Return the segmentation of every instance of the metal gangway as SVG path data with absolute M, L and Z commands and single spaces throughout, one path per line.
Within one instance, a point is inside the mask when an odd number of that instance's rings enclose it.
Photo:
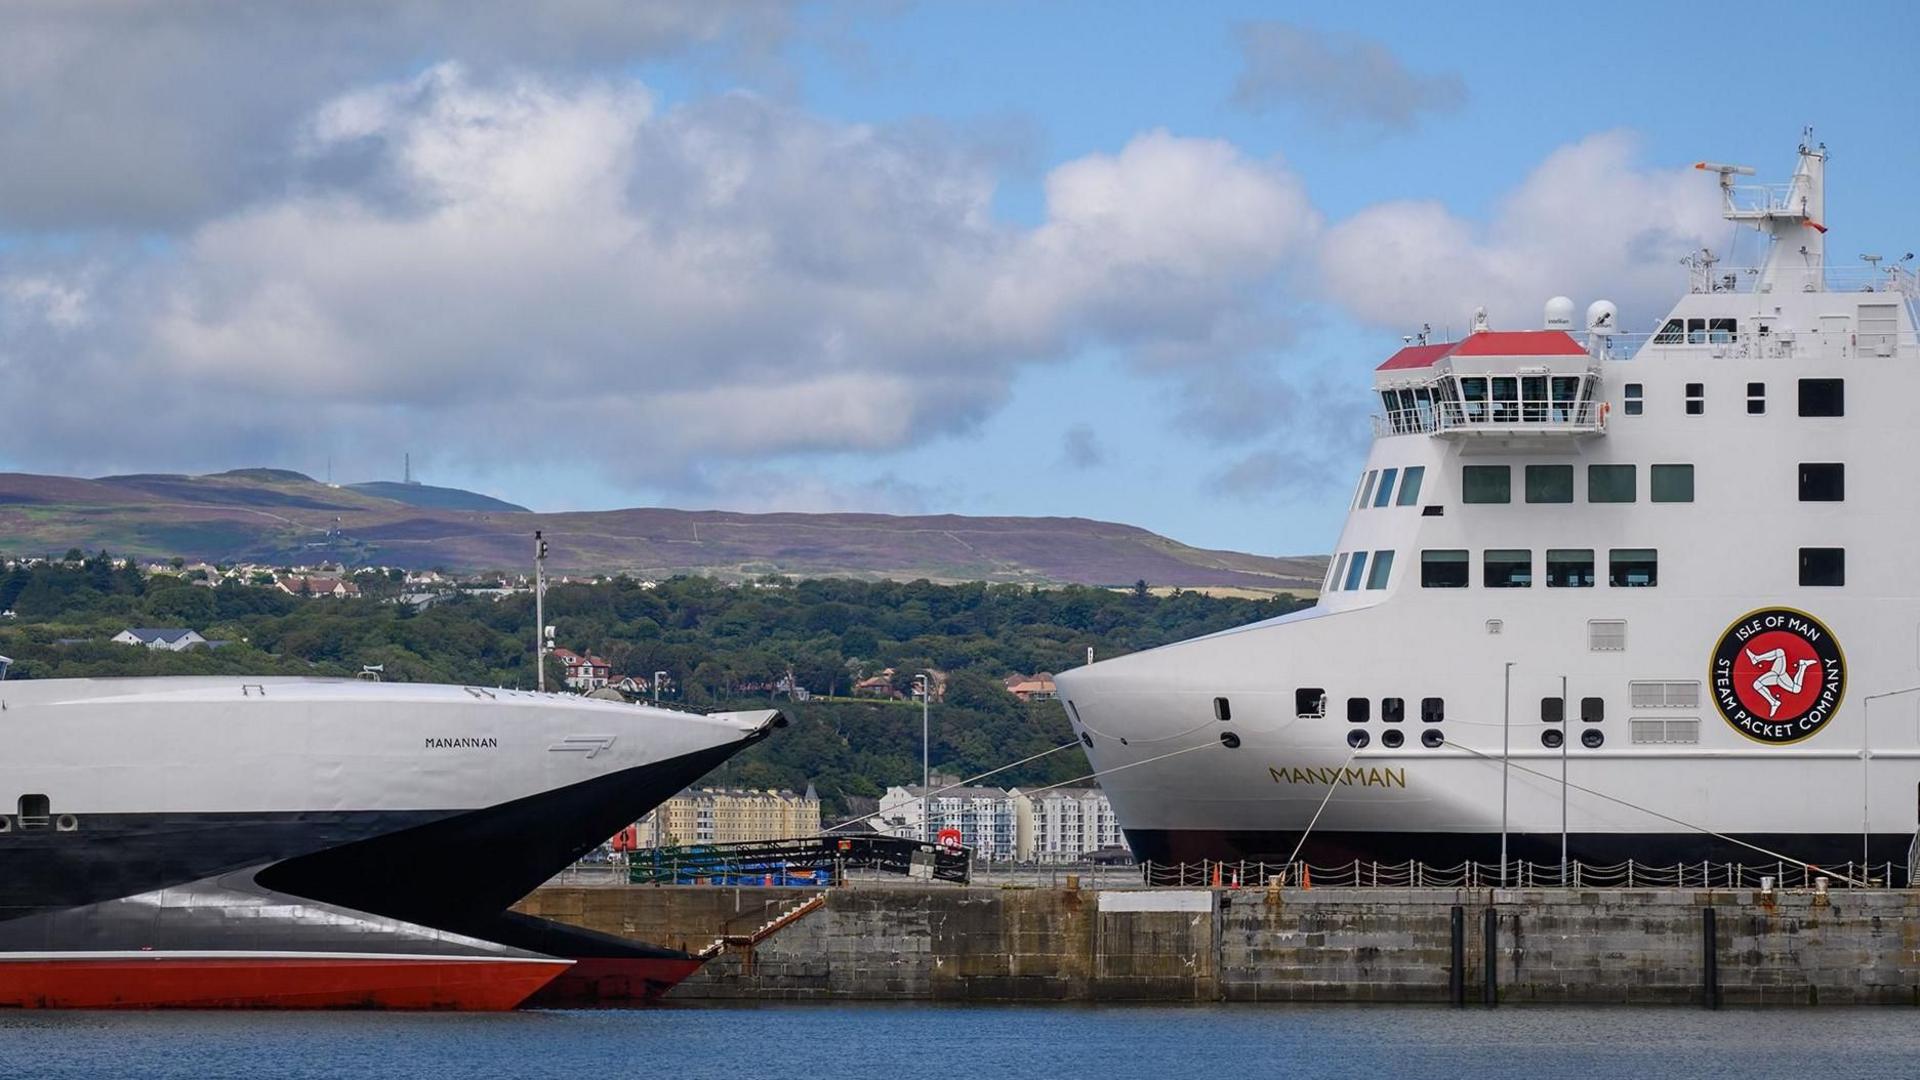
M 972 852 L 964 847 L 950 848 L 909 838 L 872 833 L 853 833 L 735 843 L 698 844 L 638 849 L 626 853 L 626 879 L 631 884 L 824 885 L 843 884 L 849 871 L 867 871 L 964 884 L 971 879 Z

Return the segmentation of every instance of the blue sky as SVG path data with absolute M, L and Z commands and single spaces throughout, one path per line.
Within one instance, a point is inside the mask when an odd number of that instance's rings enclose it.
M 1811 18 L 1799 7 L 1574 6 L 1019 4 L 466 5 L 228 10 L 171 5 L 85 10 L 47 2 L 0 12 L 0 90 L 27 105 L 0 119 L 0 152 L 27 165 L 0 185 L 0 378 L 41 389 L 0 406 L 0 467 L 90 474 L 273 465 L 353 479 L 394 476 L 406 450 L 427 481 L 477 488 L 545 510 L 636 505 L 1080 516 L 1134 523 L 1190 543 L 1278 554 L 1327 549 L 1365 445 L 1368 371 L 1422 321 L 1458 328 L 1481 302 L 1502 326 L 1531 325 L 1548 294 L 1612 298 L 1645 323 L 1685 285 L 1677 260 L 1700 242 L 1725 249 L 1710 178 L 1685 169 L 1698 158 L 1738 161 L 1784 180 L 1803 123 L 1828 145 L 1832 259 L 1920 248 L 1915 96 L 1903 92 L 1920 15 L 1905 6 Z

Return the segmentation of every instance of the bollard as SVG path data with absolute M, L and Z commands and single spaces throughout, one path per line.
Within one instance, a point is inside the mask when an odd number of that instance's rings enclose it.
M 1450 914 L 1450 947 L 1449 1000 L 1454 1007 L 1463 1007 L 1465 1002 L 1465 921 L 1464 906 L 1453 905 Z
M 1080 876 L 1076 873 L 1070 873 L 1066 875 L 1065 884 L 1066 891 L 1071 892 L 1077 892 L 1080 887 Z
M 1485 910 L 1483 922 L 1484 961 L 1483 972 L 1483 1004 L 1492 1007 L 1497 1005 L 1497 909 L 1490 906 Z
M 1710 1010 L 1718 1010 L 1720 1002 L 1718 981 L 1716 915 L 1715 909 L 1709 905 L 1702 911 L 1703 942 L 1703 996 L 1705 1007 Z

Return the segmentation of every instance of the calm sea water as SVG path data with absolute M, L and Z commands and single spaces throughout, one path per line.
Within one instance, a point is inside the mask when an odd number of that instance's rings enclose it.
M 1887 1009 L 1724 1011 L 1678 1009 L 1199 1006 L 1191 1007 L 951 1007 L 861 1005 L 548 1012 L 495 1015 L 343 1013 L 0 1013 L 0 1077 L 288 1078 L 381 1077 L 437 1078 L 536 1077 L 807 1078 L 811 1080 L 904 1080 L 925 1077 L 1219 1078 L 1224 1077 L 1445 1077 L 1450 1080 L 1642 1077 L 1743 1078 L 1913 1075 L 1920 1064 L 1920 1024 L 1912 1011 Z

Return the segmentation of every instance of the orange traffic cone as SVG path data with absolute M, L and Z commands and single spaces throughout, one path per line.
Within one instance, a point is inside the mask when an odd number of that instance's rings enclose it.
M 1212 887 L 1219 888 L 1222 883 L 1221 865 L 1216 862 L 1213 867 L 1212 879 L 1211 881 Z
M 1301 877 L 1303 890 L 1311 890 L 1312 886 L 1311 881 L 1310 866 L 1303 863 L 1301 867 L 1302 871 Z

